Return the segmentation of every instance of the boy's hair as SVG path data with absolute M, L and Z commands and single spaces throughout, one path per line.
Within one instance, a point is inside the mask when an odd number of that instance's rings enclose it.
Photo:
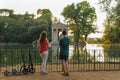
M 63 31 L 62 34 L 65 35 L 68 33 L 65 31 Z

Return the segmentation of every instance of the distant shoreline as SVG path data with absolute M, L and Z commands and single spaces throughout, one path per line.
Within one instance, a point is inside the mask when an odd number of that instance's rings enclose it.
M 31 44 L 29 43 L 1 43 L 0 41 L 0 45 L 4 46 L 5 45 L 20 45 L 27 44 Z
M 7 45 L 7 43 L 1 43 L 0 41 L 0 45 Z

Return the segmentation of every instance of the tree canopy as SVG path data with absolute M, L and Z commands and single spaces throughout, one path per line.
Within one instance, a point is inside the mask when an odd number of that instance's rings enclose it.
M 40 33 L 44 30 L 44 31 L 48 31 L 49 28 L 51 28 L 52 21 L 51 16 L 52 18 L 52 14 L 50 10 L 48 9 L 44 9 L 42 10 L 40 9 L 42 12 L 40 16 L 36 18 L 35 19 L 35 15 L 34 14 L 30 14 L 27 12 L 24 13 L 26 14 L 16 14 L 12 13 L 14 12 L 13 10 L 5 9 L 0 9 L 0 42 L 7 42 L 22 43 L 31 43 L 35 40 L 39 38 Z M 49 41 L 51 37 L 51 36 L 50 34 L 49 37 Z
M 65 21 L 66 19 L 68 26 L 69 24 L 69 27 L 72 32 L 74 36 L 74 40 L 77 42 L 78 42 L 82 39 L 83 40 L 87 40 L 87 36 L 91 33 L 94 33 L 96 29 L 96 28 L 93 23 L 94 23 L 94 22 L 96 19 L 95 8 L 90 6 L 88 2 L 87 1 L 83 1 L 83 2 L 76 4 L 72 3 L 71 5 L 67 5 L 64 9 L 62 13 L 62 14 L 65 18 Z
M 120 41 L 120 22 L 119 24 L 120 20 L 120 0 L 113 0 L 115 1 L 111 0 L 99 0 L 99 2 L 101 5 L 101 9 L 107 13 L 107 18 L 104 23 L 105 30 L 104 33 L 103 40 L 106 41 L 110 42 L 111 43 L 119 43 Z

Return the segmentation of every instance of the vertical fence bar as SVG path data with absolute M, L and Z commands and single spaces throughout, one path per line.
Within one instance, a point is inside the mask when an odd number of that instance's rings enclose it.
M 35 50 L 33 48 L 32 51 L 33 49 L 32 53 L 34 53 L 35 59 L 34 57 L 35 61 L 34 60 L 35 64 L 35 68 L 37 68 L 37 63 L 38 65 L 37 58 L 36 54 L 37 54 Z
M 13 50 L 11 50 L 11 58 L 12 66 L 12 71 L 13 69 L 14 63 L 13 60 L 14 62 L 13 57 Z
M 90 62 L 91 64 L 90 57 L 90 53 L 88 56 L 89 60 L 89 64 Z M 88 65 L 88 69 L 90 72 L 90 64 Z M 87 51 L 90 52 L 90 50 Z
M 106 54 L 104 49 L 104 64 L 103 62 L 104 68 L 103 66 L 104 69 L 103 70 L 105 71 L 105 62 L 106 64 L 105 59 L 105 54 Z
M 109 72 L 110 70 L 110 64 L 111 62 L 110 61 L 111 57 L 107 57 L 109 58 L 109 65 L 108 63 L 109 67 Z M 111 51 L 110 50 L 110 52 L 111 52 Z
M 5 57 L 7 56 L 7 52 L 9 51 L 5 50 L 5 54 L 3 60 L 4 65 L 5 65 L 7 71 L 7 62 L 5 60 L 6 58 Z
M 59 70 L 59 49 L 57 49 L 57 58 L 56 56 L 57 60 L 57 64 L 56 67 L 57 69 L 57 73 Z
M 51 65 L 50 69 L 51 67 L 51 72 L 52 70 L 52 61 L 54 60 L 51 59 L 50 65 Z M 53 50 L 51 50 L 51 55 L 52 53 L 53 55 Z M 51 56 L 51 58 L 53 58 L 52 55 Z
M 77 53 L 77 58 L 76 56 L 77 60 L 76 63 L 78 64 L 75 64 L 75 66 L 78 71 L 79 67 L 79 64 L 78 66 L 79 62 L 79 53 Z M 79 52 L 79 51 L 78 50 L 78 52 Z
M 113 52 L 114 56 L 114 61 L 112 62 L 113 66 L 113 70 L 115 70 L 115 66 L 116 62 L 115 60 L 116 58 L 116 54 L 115 56 L 116 48 Z M 114 63 L 114 64 L 113 65 L 113 63 Z
M 119 71 L 120 69 L 120 50 L 118 50 L 119 54 L 119 59 L 118 64 L 119 62 Z
M 87 54 L 87 50 L 85 50 L 85 54 L 86 58 L 85 59 L 86 63 L 85 61 L 86 65 L 86 72 L 88 69 L 87 70 L 88 66 Z
M 0 49 L 0 71 L 1 73 L 2 62 L 1 64 L 2 60 L 2 56 L 1 58 L 2 54 Z
M 100 57 L 101 59 L 100 49 L 98 49 L 98 53 L 97 58 L 98 59 L 97 62 L 98 62 L 97 64 L 98 68 L 97 66 L 97 71 L 101 70 L 101 62 Z
M 73 61 L 72 63 L 73 67 L 73 71 L 74 69 L 74 60 L 75 62 L 74 57 L 76 56 L 73 56 Z M 75 55 L 76 55 L 76 54 L 75 53 Z
M 95 49 L 94 51 L 94 72 L 95 70 Z

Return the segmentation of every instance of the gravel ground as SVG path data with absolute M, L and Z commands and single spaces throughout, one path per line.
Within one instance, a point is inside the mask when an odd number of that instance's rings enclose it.
M 42 75 L 38 72 L 34 73 L 35 74 L 20 75 L 4 76 L 4 74 L 2 73 L 0 73 L 0 80 L 120 80 L 120 71 L 95 71 L 93 72 L 70 72 L 70 76 L 64 76 L 60 74 L 62 73 L 58 72 L 50 72 L 46 75 Z

